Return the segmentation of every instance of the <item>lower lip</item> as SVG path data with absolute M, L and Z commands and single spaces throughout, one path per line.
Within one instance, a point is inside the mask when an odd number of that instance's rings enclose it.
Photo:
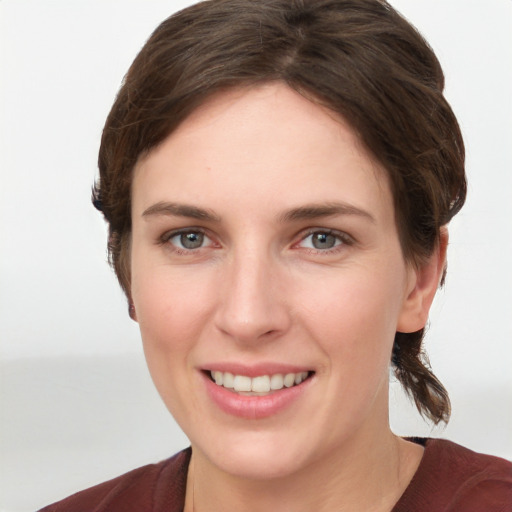
M 207 375 L 203 373 L 206 389 L 208 394 L 215 404 L 223 411 L 231 415 L 246 419 L 262 419 L 275 415 L 288 407 L 298 399 L 310 385 L 311 377 L 302 382 L 301 384 L 275 391 L 269 395 L 263 396 L 247 396 L 238 394 L 218 385 L 210 379 Z

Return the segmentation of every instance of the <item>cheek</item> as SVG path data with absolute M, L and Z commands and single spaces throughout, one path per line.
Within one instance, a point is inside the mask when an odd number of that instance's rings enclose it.
M 394 338 L 401 305 L 400 277 L 386 272 L 359 272 L 352 268 L 350 272 L 340 274 L 338 279 L 324 280 L 326 284 L 312 292 L 315 288 L 305 285 L 303 290 L 308 289 L 309 293 L 302 293 L 303 309 L 307 328 L 328 357 L 334 369 L 342 367 L 344 372 L 364 371 L 368 376 L 372 374 L 372 370 L 387 369 L 389 356 Z
M 145 356 L 152 379 L 166 406 L 177 421 L 184 427 L 188 418 L 198 406 L 195 395 L 190 393 L 192 386 L 191 377 L 192 357 L 199 341 L 203 336 L 204 330 L 211 307 L 211 301 L 208 297 L 210 288 L 200 276 L 186 278 L 172 273 L 166 267 L 147 269 L 139 267 L 134 273 L 132 281 L 132 292 L 143 343 Z
M 178 352 L 187 348 L 196 337 L 205 324 L 205 319 L 212 307 L 213 285 L 209 279 L 199 273 L 184 273 L 170 272 L 168 268 L 162 267 L 160 269 L 154 268 L 149 272 L 136 273 L 133 277 L 132 293 L 143 340 L 145 347 L 151 346 L 161 351 Z

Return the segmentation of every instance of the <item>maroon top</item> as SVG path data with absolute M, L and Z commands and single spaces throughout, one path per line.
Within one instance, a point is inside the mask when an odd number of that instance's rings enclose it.
M 476 453 L 452 442 L 444 440 L 415 438 L 414 441 L 425 446 L 424 454 L 418 469 L 406 490 L 391 512 L 512 512 L 512 463 L 500 458 Z M 191 452 L 189 448 L 162 462 L 142 467 L 114 479 L 73 495 L 64 500 L 44 508 L 39 512 L 183 512 L 187 473 Z

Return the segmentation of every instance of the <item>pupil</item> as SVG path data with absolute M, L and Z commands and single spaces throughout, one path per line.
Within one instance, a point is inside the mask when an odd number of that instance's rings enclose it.
M 324 233 L 317 233 L 313 235 L 313 246 L 318 249 L 326 249 L 331 248 L 335 246 L 336 238 L 332 234 Z
M 180 240 L 182 246 L 188 249 L 193 249 L 201 247 L 204 237 L 202 233 L 187 233 L 181 235 Z

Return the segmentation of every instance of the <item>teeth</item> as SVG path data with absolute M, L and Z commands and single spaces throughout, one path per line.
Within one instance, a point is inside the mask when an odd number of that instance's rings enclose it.
M 274 374 L 270 379 L 270 388 L 273 390 L 278 390 L 283 388 L 284 384 L 284 382 L 283 375 L 279 374 Z
M 252 382 L 251 391 L 258 392 L 269 392 L 270 390 L 270 378 L 267 374 L 263 376 L 259 376 L 252 379 Z
M 227 372 L 223 374 L 223 381 L 222 385 L 226 388 L 232 389 L 234 386 L 234 378 L 233 374 Z M 221 373 L 223 372 L 218 372 Z
M 234 378 L 234 389 L 239 392 L 243 391 L 245 392 L 252 391 L 251 386 L 252 382 L 251 378 L 246 376 L 236 375 Z
M 284 375 L 284 386 L 288 388 L 293 386 L 295 383 L 295 374 L 291 373 Z
M 299 384 L 308 377 L 308 372 L 304 372 L 283 374 L 263 375 L 252 378 L 242 375 L 234 375 L 228 372 L 211 371 L 211 376 L 217 385 L 242 393 L 247 393 L 252 392 L 258 394 L 279 390 L 284 387 L 288 388 Z
M 303 372 L 299 374 L 296 374 L 295 377 L 294 382 L 296 385 L 301 383 L 301 382 L 307 378 L 308 372 Z

